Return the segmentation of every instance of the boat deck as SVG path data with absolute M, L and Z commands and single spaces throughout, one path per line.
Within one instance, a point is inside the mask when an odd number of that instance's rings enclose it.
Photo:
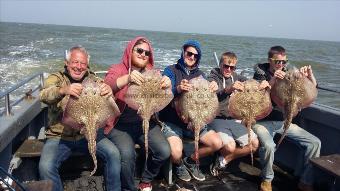
M 168 185 L 161 173 L 152 183 L 153 187 L 153 191 L 174 191 L 183 188 L 195 191 L 201 190 L 204 191 L 221 191 L 219 190 L 228 191 L 254 191 L 259 190 L 259 185 L 261 181 L 260 176 L 260 165 L 257 158 L 255 158 L 253 167 L 250 163 L 250 156 L 248 156 L 238 159 L 229 163 L 227 168 L 219 177 L 215 177 L 210 174 L 208 163 L 210 159 L 206 159 L 203 163 L 202 170 L 206 177 L 206 180 L 201 182 L 193 179 L 189 182 L 185 182 L 178 179 L 173 175 L 174 180 L 172 185 Z M 102 171 L 102 167 L 98 167 L 98 171 L 93 177 L 83 176 L 90 173 L 89 169 L 79 173 L 80 170 L 74 171 L 75 166 L 69 167 L 72 164 L 65 162 L 61 169 L 62 178 L 64 181 L 65 187 L 65 191 L 88 189 L 99 190 L 103 189 L 101 185 L 95 185 L 103 182 Z M 273 191 L 288 190 L 297 190 L 297 179 L 287 172 L 274 165 L 275 177 L 273 181 Z M 140 174 L 140 169 L 137 169 L 137 174 Z M 136 176 L 136 185 L 139 180 Z M 80 159 L 72 159 L 76 161 Z M 82 174 L 82 178 L 78 176 Z
M 192 180 L 190 182 L 186 182 L 179 180 L 174 176 L 174 185 L 170 186 L 160 180 L 153 182 L 153 191 L 162 191 L 167 190 L 174 191 L 178 189 L 178 186 L 184 188 L 192 190 L 219 191 L 255 191 L 259 190 L 259 185 L 261 181 L 259 164 L 257 163 L 253 166 L 250 165 L 250 159 L 244 156 L 244 158 L 234 161 L 229 164 L 227 168 L 219 177 L 215 177 L 210 174 L 209 170 L 209 166 L 203 166 L 202 169 L 206 177 L 206 180 L 201 182 L 200 181 Z M 275 178 L 273 182 L 273 191 L 288 190 L 296 190 L 297 180 L 286 172 L 276 167 L 275 170 Z

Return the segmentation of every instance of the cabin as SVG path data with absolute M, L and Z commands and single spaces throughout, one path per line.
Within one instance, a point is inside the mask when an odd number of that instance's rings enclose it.
M 44 73 L 39 73 L 24 80 L 0 94 L 0 101 L 4 102 L 4 110 L 0 114 L 0 190 L 50 190 L 52 182 L 48 181 L 39 181 L 38 168 L 39 159 L 45 138 L 44 131 L 47 126 L 47 107 L 38 100 L 39 90 L 43 85 Z M 315 103 L 303 110 L 294 118 L 294 122 L 319 138 L 322 142 L 321 157 L 311 160 L 317 176 L 314 190 L 340 190 L 340 109 L 333 108 L 322 104 Z M 208 157 L 201 160 L 202 169 L 207 178 L 204 182 L 193 181 L 187 183 L 176 179 L 172 172 L 172 166 L 170 161 L 163 167 L 162 171 L 153 183 L 153 190 L 179 190 L 183 188 L 190 190 L 257 190 L 261 180 L 259 176 L 260 170 L 257 153 L 255 153 L 255 164 L 251 167 L 250 155 L 231 162 L 222 175 L 215 177 L 210 175 L 208 166 L 212 162 L 212 158 Z M 91 157 L 80 153 L 75 153 L 61 166 L 60 173 L 63 180 L 65 190 L 105 190 L 103 183 L 103 169 L 99 158 L 98 169 L 94 176 L 89 177 L 89 172 L 93 169 Z M 302 156 L 302 151 L 286 137 L 275 154 L 275 177 L 273 181 L 273 190 L 296 190 L 298 179 L 293 174 L 297 159 Z M 34 88 L 24 94 L 21 98 L 14 102 L 10 100 L 12 92 L 34 80 L 38 82 Z M 185 154 L 188 155 L 193 152 L 193 142 L 188 139 L 185 143 Z M 136 183 L 143 165 L 143 160 L 137 160 Z M 140 147 L 136 145 L 136 150 L 140 159 L 145 159 Z

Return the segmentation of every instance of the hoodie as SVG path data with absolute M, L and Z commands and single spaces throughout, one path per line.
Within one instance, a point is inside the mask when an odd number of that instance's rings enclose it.
M 181 57 L 177 62 L 177 64 L 171 65 L 165 68 L 163 74 L 169 77 L 171 81 L 172 87 L 172 91 L 175 97 L 179 96 L 178 95 L 177 88 L 176 88 L 180 83 L 182 79 L 186 79 L 189 80 L 196 77 L 201 76 L 199 75 L 205 76 L 203 72 L 199 69 L 199 65 L 201 58 L 201 50 L 199 42 L 194 40 L 189 40 L 182 46 L 182 50 Z M 193 47 L 197 50 L 198 54 L 198 59 L 197 59 L 195 64 L 195 68 L 190 70 L 188 69 L 184 60 L 185 49 L 189 46 Z
M 260 82 L 261 81 L 263 80 L 270 81 L 273 75 L 274 74 L 270 72 L 269 67 L 270 69 L 270 64 L 268 63 L 261 63 L 263 64 L 258 64 L 254 66 L 254 74 L 253 79 L 254 79 Z M 284 119 L 283 116 L 283 114 L 280 109 L 276 106 L 276 104 L 272 101 L 273 108 L 272 112 L 265 118 L 261 120 L 266 120 L 281 121 Z
M 136 38 L 130 41 L 127 45 L 123 54 L 122 59 L 120 63 L 111 65 L 105 77 L 104 82 L 110 86 L 116 99 L 116 102 L 119 108 L 121 113 L 123 113 L 125 109 L 126 105 L 125 100 L 125 95 L 127 91 L 128 87 L 128 85 L 127 85 L 120 89 L 117 86 L 117 79 L 122 76 L 131 73 L 131 57 L 133 49 L 133 48 L 138 40 L 143 39 L 148 43 L 150 50 L 151 54 L 149 57 L 149 62 L 146 67 L 148 69 L 152 69 L 154 64 L 153 55 L 153 50 L 149 41 L 144 37 L 136 37 Z M 104 133 L 107 134 L 110 132 L 113 127 L 117 122 L 119 118 L 119 116 L 112 121 L 109 121 L 107 125 L 104 130 Z
M 181 80 L 185 79 L 189 80 L 196 77 L 201 76 L 205 77 L 205 74 L 199 69 L 199 65 L 201 58 L 201 51 L 199 42 L 193 40 L 189 40 L 182 46 L 182 50 L 181 57 L 177 62 L 177 64 L 171 65 L 165 68 L 163 74 L 169 77 L 171 81 L 172 85 L 172 91 L 174 95 L 174 98 L 180 97 L 178 96 L 182 95 L 178 93 L 176 87 L 180 84 Z M 178 116 L 176 111 L 174 107 L 174 99 L 173 100 L 158 114 L 160 114 L 159 116 L 161 120 L 166 122 L 170 122 L 177 125 L 182 128 L 186 128 L 186 126 L 181 120 Z M 196 61 L 194 69 L 189 70 L 186 65 L 184 61 L 184 57 L 185 49 L 189 46 L 195 47 L 198 53 L 198 58 Z
M 229 86 L 230 86 L 236 81 L 240 81 L 242 82 L 247 80 L 247 78 L 243 76 L 239 75 L 235 72 L 233 72 L 232 76 L 229 78 L 225 78 L 222 73 L 221 68 L 215 68 L 213 69 L 212 69 L 208 77 L 208 80 L 211 81 L 215 81 L 218 85 L 218 89 L 216 93 L 218 98 L 219 104 L 219 111 L 220 111 L 218 115 L 220 117 L 225 118 L 229 117 L 228 110 L 228 108 L 229 98 L 231 94 L 225 92 L 224 89 Z

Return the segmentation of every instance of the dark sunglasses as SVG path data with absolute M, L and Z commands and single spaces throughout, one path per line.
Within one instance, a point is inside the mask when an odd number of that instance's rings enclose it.
M 284 65 L 288 63 L 288 60 L 280 60 L 272 59 L 271 57 L 271 59 L 276 65 L 280 64 Z
M 142 55 L 143 53 L 144 52 L 145 52 L 145 56 L 150 56 L 151 54 L 151 52 L 147 50 L 145 50 L 141 48 L 135 48 L 135 50 L 138 54 Z
M 223 64 L 223 68 L 226 69 L 235 70 L 236 68 L 236 66 L 227 65 Z
M 192 53 L 194 52 L 186 51 L 186 56 L 188 57 L 192 57 L 193 54 L 194 56 L 195 57 L 193 58 L 198 59 L 198 54 Z

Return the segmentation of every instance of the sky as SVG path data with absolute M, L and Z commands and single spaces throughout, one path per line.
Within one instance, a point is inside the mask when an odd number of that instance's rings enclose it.
M 175 32 L 228 35 L 285 38 L 332 41 L 336 41 L 340 42 L 340 0 L 336 1 L 325 0 L 321 1 L 300 1 L 290 0 L 280 1 L 276 0 L 248 1 L 243 0 L 233 1 L 199 1 L 191 0 L 173 1 L 159 0 L 139 1 L 95 0 L 91 1 L 77 0 L 62 1 L 52 0 L 0 0 L 0 22 L 42 23 L 49 24 L 98 27 Z

